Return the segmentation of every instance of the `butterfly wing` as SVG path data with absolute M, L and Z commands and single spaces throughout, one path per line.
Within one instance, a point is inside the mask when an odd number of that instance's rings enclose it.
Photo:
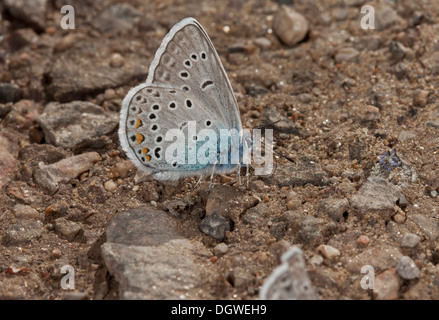
M 214 133 L 220 131 L 222 125 L 211 110 L 204 108 L 202 103 L 194 95 L 175 88 L 153 87 L 146 84 L 141 84 L 130 91 L 123 101 L 124 111 L 121 115 L 119 137 L 122 147 L 131 160 L 142 170 L 152 173 L 158 180 L 175 180 L 182 177 L 198 174 L 208 171 L 212 161 L 207 163 L 201 163 L 197 156 L 190 152 L 190 138 L 193 142 L 192 146 L 195 151 L 209 139 L 195 140 L 201 129 L 210 129 Z M 184 159 L 179 162 L 170 160 L 166 155 L 166 150 L 170 150 L 171 144 L 176 149 L 183 150 Z M 173 134 L 167 136 L 171 129 L 180 130 L 183 140 L 174 139 Z M 216 155 L 217 142 L 218 136 L 214 136 L 211 142 L 215 145 L 215 150 L 211 148 Z M 194 130 L 189 129 L 195 124 Z
M 241 132 L 242 126 L 236 100 L 229 80 L 219 57 L 209 37 L 200 24 L 194 18 L 186 18 L 175 25 L 165 37 L 150 67 L 146 84 L 178 88 L 195 96 L 203 103 L 203 107 L 210 109 L 214 112 L 226 128 L 234 128 Z

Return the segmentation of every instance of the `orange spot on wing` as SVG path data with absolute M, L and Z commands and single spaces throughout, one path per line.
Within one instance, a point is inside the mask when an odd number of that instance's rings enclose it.
M 143 154 L 145 154 L 149 152 L 149 149 L 145 148 L 143 148 L 142 151 Z
M 142 121 L 138 118 L 136 118 L 136 121 L 135 128 L 140 128 L 138 127 L 142 126 Z
M 142 143 L 144 140 L 144 136 L 141 134 L 140 133 L 136 133 L 136 137 L 137 143 L 138 144 Z
M 151 159 L 151 156 L 147 155 L 146 154 L 145 158 L 148 163 Z

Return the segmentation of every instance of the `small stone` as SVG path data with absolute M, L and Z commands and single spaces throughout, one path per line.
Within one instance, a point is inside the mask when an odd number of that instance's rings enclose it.
M 246 287 L 251 283 L 253 279 L 252 275 L 248 273 L 245 269 L 240 267 L 236 267 L 231 271 L 230 278 L 231 284 L 236 288 L 242 288 Z
M 401 247 L 406 248 L 415 248 L 418 244 L 421 239 L 418 235 L 411 233 L 405 233 L 402 238 L 401 241 Z
M 398 137 L 398 140 L 402 142 L 404 142 L 412 139 L 416 137 L 417 135 L 414 131 L 410 131 L 404 130 L 402 131 L 401 131 Z
M 359 55 L 359 51 L 355 50 L 357 49 L 346 47 L 348 48 L 343 48 L 337 51 L 337 52 L 334 57 L 336 63 L 338 63 L 354 59 L 355 58 Z
M 43 188 L 51 194 L 55 193 L 58 189 L 60 183 L 67 183 L 72 179 L 87 171 L 92 167 L 94 163 L 100 161 L 101 159 L 100 155 L 95 152 L 85 153 L 64 159 L 58 162 L 48 165 L 41 164 L 34 174 L 34 180 L 36 184 Z
M 67 50 L 73 46 L 77 39 L 75 34 L 74 33 L 70 33 L 68 34 L 58 41 L 54 48 L 54 51 L 58 53 L 58 52 L 62 52 Z
M 2 239 L 2 243 L 5 245 L 22 245 L 30 243 L 40 238 L 44 231 L 44 227 L 41 221 L 35 220 L 25 220 L 18 223 L 8 225 Z
M 361 235 L 357 240 L 357 243 L 360 245 L 366 246 L 369 245 L 370 241 L 369 237 L 365 235 Z
M 331 246 L 327 245 L 320 245 L 317 249 L 317 251 L 321 253 L 324 258 L 328 259 L 332 259 L 340 255 L 340 251 L 337 249 Z
M 7 11 L 14 17 L 18 19 L 32 27 L 38 32 L 44 31 L 46 23 L 46 14 L 47 0 L 4 0 L 4 5 Z
M 433 219 L 424 215 L 420 214 L 413 214 L 408 217 L 408 219 L 414 222 L 419 228 L 430 240 L 431 241 L 435 241 L 439 236 L 439 226 L 437 222 Z
M 230 226 L 227 220 L 223 217 L 215 213 L 208 215 L 201 221 L 199 227 L 200 231 L 220 241 L 224 239 L 226 231 L 230 231 Z
M 386 270 L 377 276 L 375 278 L 373 290 L 373 296 L 375 300 L 394 300 L 398 299 L 398 293 L 400 285 L 399 277 L 396 273 L 394 268 Z
M 264 252 L 260 251 L 256 253 L 256 258 L 259 262 L 263 263 L 268 260 L 268 255 Z
M 412 280 L 420 277 L 420 271 L 413 260 L 409 257 L 407 256 L 403 256 L 399 262 L 396 267 L 396 269 L 400 277 L 407 280 Z
M 327 215 L 333 220 L 337 222 L 340 222 L 345 220 L 344 216 L 348 209 L 349 205 L 349 201 L 347 199 L 343 199 L 327 198 L 329 199 L 324 199 L 319 202 L 318 209 L 319 211 L 324 213 Z
M 114 53 L 111 57 L 110 62 L 110 66 L 114 68 L 118 68 L 123 66 L 125 61 L 124 60 L 123 56 L 118 53 Z
M 324 262 L 324 258 L 320 255 L 313 255 L 309 261 L 309 263 L 315 266 L 320 266 Z
M 429 91 L 425 90 L 417 90 L 413 98 L 413 101 L 414 105 L 421 107 L 425 107 L 425 106 L 427 103 L 428 99 Z
M 70 221 L 64 218 L 59 218 L 55 220 L 54 225 L 55 232 L 62 238 L 63 238 L 69 241 L 80 240 L 82 240 L 81 239 L 83 235 L 83 230 L 80 224 L 77 223 L 73 221 Z
M 305 17 L 292 9 L 292 8 L 286 6 L 282 6 L 275 15 L 273 19 L 273 29 L 274 33 L 278 36 L 283 43 L 287 45 L 292 47 L 304 39 L 307 34 L 309 30 L 309 24 Z
M 103 109 L 99 106 L 89 102 L 81 101 L 74 101 L 69 103 L 63 104 L 56 102 L 52 102 L 46 105 L 43 113 L 39 116 L 37 120 L 40 124 L 45 134 L 46 142 L 58 146 L 69 149 L 82 142 L 90 138 L 96 138 L 114 131 L 118 124 L 119 119 L 118 115 Z
M 11 83 L 0 83 L 0 103 L 16 102 L 20 99 L 22 95 L 20 87 L 15 84 Z
M 60 257 L 62 253 L 60 249 L 56 248 L 52 251 L 52 255 L 55 257 Z
M 430 194 L 432 198 L 437 198 L 439 194 L 435 189 L 433 192 L 432 190 Z
M 31 128 L 34 125 L 37 118 L 40 114 L 40 109 L 38 104 L 33 101 L 29 100 L 21 100 L 12 105 L 12 109 L 6 116 L 4 121 L 6 125 L 15 129 L 21 131 Z
M 271 41 L 268 39 L 264 37 L 261 37 L 254 39 L 254 44 L 263 49 L 267 49 L 270 48 L 271 44 Z
M 131 160 L 122 160 L 124 161 L 119 161 L 112 169 L 114 179 L 115 178 L 119 177 L 123 179 L 127 177 L 128 175 L 136 170 L 136 168 L 134 164 Z
M 28 205 L 18 204 L 16 204 L 13 209 L 14 215 L 16 218 L 29 220 L 40 219 L 42 218 L 42 214 L 41 214 L 35 209 Z
M 107 101 L 115 99 L 117 97 L 116 94 L 115 90 L 111 88 L 105 90 L 104 95 L 105 100 L 107 100 Z
M 219 244 L 215 246 L 214 250 L 214 254 L 217 256 L 221 256 L 225 254 L 228 250 L 228 248 L 227 244 L 223 243 L 219 243 Z
M 113 191 L 117 189 L 117 185 L 113 180 L 109 180 L 105 182 L 104 186 L 107 191 Z
M 300 101 L 304 103 L 308 103 L 312 102 L 312 96 L 310 94 L 306 93 L 302 93 L 297 96 Z

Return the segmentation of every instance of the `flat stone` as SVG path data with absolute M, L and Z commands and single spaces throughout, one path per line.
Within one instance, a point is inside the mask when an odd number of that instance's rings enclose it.
M 399 295 L 398 294 L 400 285 L 400 281 L 398 276 L 394 268 L 386 270 L 375 277 L 373 291 L 373 298 L 376 300 L 394 300 L 398 299 Z
M 424 234 L 428 237 L 430 241 L 435 241 L 439 236 L 439 226 L 437 222 L 431 218 L 423 215 L 421 214 L 413 214 L 408 217 L 409 220 L 414 222 Z
M 345 221 L 344 220 L 344 215 L 347 211 L 349 207 L 349 201 L 346 199 L 327 198 L 329 199 L 324 199 L 319 202 L 318 206 L 318 210 L 326 214 L 333 220 L 337 222 Z
M 262 179 L 268 183 L 276 185 L 280 187 L 287 186 L 304 186 L 307 184 L 318 186 L 324 186 L 329 184 L 329 180 L 326 173 L 319 164 L 310 159 L 303 158 L 296 164 L 289 164 L 278 166 L 272 175 L 262 177 L 264 178 Z
M 343 48 L 337 51 L 337 52 L 334 57 L 336 63 L 337 62 L 338 63 L 351 60 L 355 58 L 359 55 L 359 52 L 353 48 L 348 48 Z
M 77 223 L 73 221 L 70 221 L 64 218 L 59 218 L 55 220 L 54 225 L 55 232 L 62 238 L 63 238 L 69 241 L 79 241 L 83 240 L 83 236 L 84 232 L 80 224 Z
M 370 177 L 363 185 L 355 195 L 350 198 L 350 206 L 357 214 L 362 215 L 372 212 L 377 212 L 387 217 L 392 216 L 396 211 L 395 207 L 397 203 L 403 196 L 398 187 L 384 179 L 376 177 Z
M 226 231 L 230 231 L 230 225 L 228 221 L 223 217 L 215 213 L 207 215 L 201 222 L 199 226 L 200 231 L 220 241 L 224 239 Z
M 35 220 L 25 220 L 14 224 L 7 226 L 4 234 L 2 238 L 2 244 L 7 245 L 24 245 L 32 242 L 40 238 L 44 231 L 44 227 L 41 221 Z
M 369 248 L 365 250 L 356 256 L 347 258 L 346 265 L 347 270 L 354 274 L 360 274 L 361 268 L 366 265 L 370 265 L 374 267 L 376 273 L 383 271 L 387 269 L 395 267 L 400 260 L 403 255 L 397 248 L 385 245 L 386 246 L 380 246 Z
M 327 245 L 320 245 L 317 249 L 317 250 L 321 255 L 327 259 L 332 259 L 340 255 L 340 251 L 337 249 L 331 246 Z
M 102 45 L 98 46 L 93 42 L 81 42 L 81 46 L 76 46 L 58 55 L 46 78 L 46 90 L 49 96 L 54 100 L 61 102 L 66 102 L 85 99 L 89 95 L 93 95 L 105 91 L 105 89 L 118 87 L 128 83 L 134 79 L 146 79 L 148 62 L 134 53 L 124 55 L 125 64 L 119 68 L 114 68 L 110 65 L 112 53 L 108 45 Z
M 16 204 L 13 209 L 13 213 L 16 218 L 21 219 L 31 220 L 35 220 L 39 219 L 40 220 L 43 218 L 43 214 L 39 213 L 37 210 L 32 207 L 28 205 L 18 204 Z
M 55 102 L 47 104 L 43 113 L 39 116 L 38 120 L 44 132 L 46 140 L 48 143 L 65 148 L 70 149 L 85 140 L 107 134 L 115 130 L 118 124 L 119 118 L 117 114 L 106 111 L 99 106 L 89 102 L 79 101 L 75 101 L 70 103 L 62 104 Z
M 411 233 L 405 233 L 402 238 L 401 241 L 401 247 L 406 248 L 414 248 L 417 246 L 421 239 L 418 235 Z
M 60 183 L 66 183 L 72 179 L 89 170 L 93 164 L 101 160 L 101 158 L 99 154 L 95 152 L 91 152 L 67 158 L 55 163 L 48 165 L 41 164 L 38 169 L 35 170 L 34 175 L 34 182 L 51 194 L 54 194 L 58 189 Z
M 32 27 L 37 31 L 44 31 L 46 24 L 46 14 L 47 0 L 4 0 L 4 5 L 11 15 L 16 18 L 22 21 Z

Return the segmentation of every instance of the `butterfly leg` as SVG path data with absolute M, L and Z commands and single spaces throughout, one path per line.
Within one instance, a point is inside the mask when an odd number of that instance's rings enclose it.
M 238 170 L 237 172 L 239 184 L 240 187 L 242 185 L 241 180 L 240 172 L 241 170 L 241 163 L 238 164 Z
M 249 186 L 249 164 L 246 164 L 246 183 L 248 189 Z
M 203 175 L 201 174 L 199 179 L 193 188 L 193 190 L 197 188 L 201 181 L 203 177 Z
M 210 191 L 213 180 L 213 175 L 214 177 L 215 168 L 217 163 L 216 161 L 213 165 L 212 173 L 210 179 L 210 183 L 208 189 L 208 191 Z

